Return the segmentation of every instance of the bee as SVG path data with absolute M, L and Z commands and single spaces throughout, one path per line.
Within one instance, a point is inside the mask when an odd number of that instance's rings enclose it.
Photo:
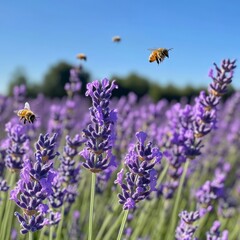
M 119 36 L 114 36 L 112 39 L 113 42 L 120 42 L 121 41 L 121 37 Z
M 165 48 L 160 48 L 156 49 L 148 49 L 152 51 L 152 52 L 149 57 L 149 62 L 153 62 L 155 61 L 159 64 L 161 62 L 166 58 L 164 57 L 168 57 L 169 58 L 168 52 L 174 48 L 167 49 Z
M 31 112 L 30 106 L 28 102 L 26 102 L 24 106 L 24 109 L 23 109 L 16 111 L 15 111 L 20 118 L 21 121 L 22 119 L 25 125 L 27 121 L 30 123 L 34 123 L 34 121 L 35 121 L 37 117 L 36 118 L 35 112 L 34 114 L 32 110 Z
M 87 60 L 87 56 L 85 54 L 81 53 L 79 53 L 79 55 L 78 53 L 76 57 L 81 60 L 85 60 L 86 61 Z

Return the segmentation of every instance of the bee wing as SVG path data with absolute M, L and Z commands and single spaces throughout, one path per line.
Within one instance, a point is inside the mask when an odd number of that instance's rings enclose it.
M 30 107 L 29 103 L 27 101 L 24 106 L 24 110 L 25 109 L 31 110 Z
M 146 50 L 153 51 L 158 50 L 158 48 L 150 48 Z

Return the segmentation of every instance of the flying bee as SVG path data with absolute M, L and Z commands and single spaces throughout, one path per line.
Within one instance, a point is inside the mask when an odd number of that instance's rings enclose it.
M 85 54 L 81 53 L 79 53 L 79 55 L 78 53 L 76 57 L 81 60 L 85 60 L 86 61 L 87 60 L 87 56 Z
M 113 42 L 120 42 L 121 41 L 121 37 L 119 36 L 114 36 L 112 39 Z
M 25 125 L 27 121 L 30 123 L 34 123 L 34 121 L 35 121 L 37 117 L 36 118 L 35 112 L 34 114 L 32 110 L 31 112 L 30 106 L 28 102 L 26 102 L 24 106 L 24 109 L 23 109 L 16 111 L 15 111 L 20 118 L 21 121 L 22 119 Z
M 157 49 L 147 49 L 149 50 L 153 51 L 152 52 L 149 57 L 149 62 L 153 62 L 155 61 L 159 64 L 161 62 L 165 59 L 165 57 L 169 58 L 168 52 L 174 48 L 167 49 L 165 48 L 159 48 Z

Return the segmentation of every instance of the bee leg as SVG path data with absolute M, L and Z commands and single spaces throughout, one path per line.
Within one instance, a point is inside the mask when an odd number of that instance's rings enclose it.
M 24 124 L 26 124 L 26 119 L 24 119 Z
M 159 59 L 157 57 L 156 60 L 157 64 L 159 64 Z

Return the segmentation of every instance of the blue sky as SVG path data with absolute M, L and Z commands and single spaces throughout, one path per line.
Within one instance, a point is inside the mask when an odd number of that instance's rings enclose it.
M 181 86 L 188 84 L 199 86 L 207 86 L 210 80 L 207 76 L 213 62 L 220 63 L 223 58 L 240 58 L 240 13 L 240 2 L 236 0 L 228 1 L 210 0 L 192 1 L 188 0 L 144 1 L 123 0 L 119 1 L 109 0 L 96 1 L 90 0 L 71 0 L 65 1 L 49 0 L 35 1 L 26 0 L 22 1 L 0 1 L 0 93 L 4 93 L 7 85 L 16 67 L 24 67 L 29 78 L 36 82 L 41 80 L 51 65 L 55 64 L 62 59 L 74 64 L 80 63 L 75 57 L 77 53 L 82 52 L 88 56 L 88 60 L 84 65 L 86 69 L 91 72 L 93 79 L 106 77 L 110 77 L 114 74 L 125 76 L 130 72 L 136 72 L 162 84 L 172 83 Z M 159 65 L 147 62 L 150 52 L 146 49 L 159 47 L 174 48 L 170 53 L 170 58 Z M 236 69 L 234 86 L 240 89 L 240 70 Z M 114 44 L 110 39 L 115 35 L 120 35 L 123 39 L 120 44 Z

